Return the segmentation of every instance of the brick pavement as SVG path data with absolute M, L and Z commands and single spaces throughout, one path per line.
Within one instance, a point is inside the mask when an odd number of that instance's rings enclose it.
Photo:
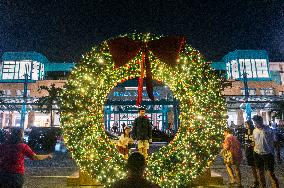
M 68 155 L 56 154 L 51 161 L 26 161 L 26 174 L 24 188 L 61 188 L 66 187 L 66 177 L 70 175 L 77 170 L 76 164 Z M 212 167 L 213 170 L 218 173 L 221 174 L 224 179 L 224 183 L 228 182 L 228 176 L 224 165 L 220 156 L 218 156 Z M 248 188 L 252 183 L 252 181 L 249 167 L 243 162 L 241 166 L 242 179 L 244 188 Z M 275 169 L 276 175 L 280 183 L 280 187 L 284 187 L 284 162 L 283 161 L 281 165 L 277 164 Z M 220 186 L 206 186 L 209 188 L 227 187 L 226 185 Z M 90 188 L 95 186 L 80 186 L 83 188 Z M 282 158 L 284 155 L 284 149 L 282 149 Z M 79 188 L 79 186 L 75 187 L 73 188 Z

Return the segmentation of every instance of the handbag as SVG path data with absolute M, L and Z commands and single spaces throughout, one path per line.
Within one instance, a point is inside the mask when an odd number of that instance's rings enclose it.
M 233 156 L 231 151 L 229 150 L 225 150 L 225 148 L 222 152 L 223 160 L 224 158 L 224 163 L 228 164 L 232 164 L 233 162 Z

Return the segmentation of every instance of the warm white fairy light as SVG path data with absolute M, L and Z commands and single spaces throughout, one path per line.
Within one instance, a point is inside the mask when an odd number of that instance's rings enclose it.
M 174 139 L 168 146 L 164 147 L 149 157 L 146 173 L 148 179 L 157 183 L 163 187 L 180 187 L 189 183 L 200 174 L 208 167 L 217 154 L 222 140 L 222 130 L 225 125 L 226 120 L 225 113 L 225 102 L 221 96 L 221 83 L 219 79 L 205 62 L 200 53 L 186 44 L 184 51 L 180 55 L 179 63 L 176 67 L 172 68 L 161 62 L 157 58 L 150 55 L 153 78 L 158 81 L 163 82 L 173 91 L 174 97 L 180 101 L 180 115 L 179 117 L 181 124 L 177 133 Z M 107 43 L 103 42 L 101 46 L 92 48 L 92 51 L 84 55 L 82 61 L 72 72 L 68 79 L 63 97 L 62 110 L 62 121 L 64 136 L 67 146 L 78 165 L 92 176 L 96 178 L 107 186 L 116 180 L 125 176 L 125 160 L 118 154 L 113 143 L 109 140 L 104 131 L 103 116 L 104 103 L 110 90 L 118 84 L 130 79 L 140 76 L 140 65 L 136 63 L 141 57 L 141 53 L 125 66 L 115 69 L 108 48 Z M 127 36 L 133 39 L 140 40 L 151 40 L 159 38 L 149 34 L 128 34 Z

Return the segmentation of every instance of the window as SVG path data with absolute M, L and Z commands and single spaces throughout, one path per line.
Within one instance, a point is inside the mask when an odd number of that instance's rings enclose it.
M 239 76 L 238 66 L 238 62 L 234 60 L 235 61 L 230 62 L 232 63 L 232 74 L 233 78 L 238 78 Z
M 4 90 L 4 95 L 7 96 L 11 96 L 11 90 Z
M 273 88 L 261 88 L 260 91 L 261 95 L 274 95 L 275 93 Z
M 24 90 L 17 90 L 16 93 L 17 96 L 23 96 L 24 92 Z M 27 90 L 27 96 L 30 96 L 30 90 Z
M 3 74 L 2 78 L 5 79 L 14 79 L 15 74 L 15 70 L 16 62 L 14 61 L 5 61 L 7 62 L 3 62 Z
M 256 89 L 254 88 L 248 88 L 249 95 L 256 95 Z M 241 90 L 242 95 L 245 95 L 245 90 L 243 87 Z
M 42 64 L 39 62 L 28 60 L 22 60 L 20 61 L 3 61 L 3 70 L 2 79 L 25 79 L 25 74 L 28 74 L 28 79 L 36 80 L 43 79 L 44 69 L 43 64 Z
M 21 96 L 22 95 L 22 91 L 21 90 L 17 90 L 16 93 L 17 96 Z
M 229 80 L 230 79 L 234 79 L 243 78 L 244 73 L 246 73 L 248 79 L 249 78 L 269 78 L 269 73 L 267 60 L 265 59 L 240 59 L 236 60 L 233 60 L 227 63 L 226 67 Z

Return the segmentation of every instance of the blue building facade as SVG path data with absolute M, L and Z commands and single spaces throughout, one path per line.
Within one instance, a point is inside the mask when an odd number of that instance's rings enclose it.
M 39 97 L 44 95 L 37 90 L 40 85 L 45 85 L 49 86 L 54 83 L 58 87 L 62 87 L 66 80 L 68 74 L 75 67 L 75 62 L 51 62 L 42 54 L 35 52 L 5 52 L 1 58 L 0 71 L 0 83 L 1 97 L 0 110 L 2 111 L 0 123 L 1 127 L 10 126 L 19 126 L 24 120 L 24 127 L 35 126 L 49 126 L 49 115 L 39 113 L 35 103 Z M 245 111 L 245 103 L 249 103 L 251 107 L 252 115 L 257 114 L 262 115 L 267 123 L 273 119 L 273 111 L 276 107 L 275 103 L 282 101 L 284 92 L 283 82 L 284 80 L 284 62 L 270 62 L 267 52 L 263 50 L 236 50 L 227 54 L 219 61 L 211 62 L 211 67 L 216 71 L 220 72 L 232 86 L 225 89 L 224 96 L 226 98 L 228 110 L 228 123 L 233 122 L 238 125 L 242 125 L 246 118 Z M 132 119 L 137 115 L 135 109 L 131 106 L 135 106 L 135 102 L 137 86 L 130 81 L 119 85 L 111 91 L 106 100 L 105 113 L 105 119 L 106 129 L 111 129 L 112 124 L 117 123 L 131 124 Z M 165 130 L 171 123 L 175 130 L 178 126 L 178 102 L 172 97 L 172 93 L 164 86 L 157 85 L 155 91 L 158 104 L 148 105 L 149 117 L 151 117 L 153 124 L 159 128 Z M 55 116 L 55 125 L 59 125 L 59 117 Z
M 55 112 L 54 116 L 50 116 L 39 111 L 37 102 L 38 98 L 43 96 L 46 94 L 41 94 L 38 89 L 41 85 L 50 86 L 54 84 L 58 87 L 62 87 L 68 74 L 76 64 L 73 62 L 51 62 L 42 54 L 35 52 L 6 52 L 1 56 L 0 73 L 0 89 L 1 93 L 0 98 L 1 122 L 1 127 L 18 126 L 26 127 L 35 126 L 50 126 L 51 119 L 55 118 L 56 125 L 59 125 L 59 117 Z
M 228 123 L 232 122 L 238 125 L 242 125 L 246 119 L 249 119 L 248 114 L 249 110 L 252 115 L 257 114 L 262 115 L 267 124 L 271 121 L 280 121 L 281 117 L 275 117 L 275 111 L 278 108 L 277 103 L 283 100 L 283 77 L 284 79 L 283 70 L 284 62 L 270 62 L 267 52 L 263 50 L 237 50 L 227 53 L 220 61 L 211 63 L 212 68 L 217 71 L 222 72 L 222 76 L 233 85 L 225 89 L 224 94 L 227 102 L 228 112 Z M 250 110 L 245 108 L 249 106 Z

